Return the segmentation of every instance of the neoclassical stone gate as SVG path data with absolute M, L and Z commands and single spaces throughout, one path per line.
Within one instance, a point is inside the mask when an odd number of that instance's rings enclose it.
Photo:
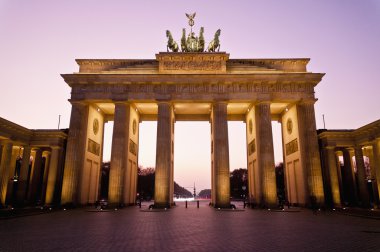
M 137 178 L 139 123 L 146 120 L 157 120 L 157 138 L 155 192 L 154 200 L 157 207 L 168 207 L 173 203 L 174 143 L 174 125 L 176 121 L 209 121 L 211 126 L 211 138 L 212 204 L 216 207 L 230 207 L 228 130 L 227 121 L 232 120 L 242 121 L 246 123 L 247 144 L 240 148 L 247 148 L 247 158 L 249 190 L 249 198 L 256 203 L 267 206 L 277 206 L 277 198 L 274 161 L 272 127 L 271 123 L 274 119 L 282 124 L 282 140 L 283 144 L 287 194 L 288 200 L 292 203 L 307 205 L 311 195 L 316 196 L 318 203 L 324 204 L 324 195 L 315 121 L 314 106 L 315 101 L 314 88 L 321 80 L 324 74 L 307 72 L 306 67 L 310 59 L 229 59 L 229 54 L 222 52 L 182 53 L 162 52 L 156 55 L 156 59 L 143 60 L 127 59 L 86 59 L 76 60 L 79 66 L 79 73 L 61 75 L 72 90 L 70 100 L 72 108 L 66 155 L 61 204 L 83 204 L 94 203 L 98 196 L 103 147 L 103 131 L 105 122 L 114 121 L 112 145 L 109 194 L 109 203 L 117 205 L 135 203 Z

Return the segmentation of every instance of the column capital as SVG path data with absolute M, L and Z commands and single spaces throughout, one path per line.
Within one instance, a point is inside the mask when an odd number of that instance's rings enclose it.
M 157 105 L 166 104 L 170 106 L 173 106 L 173 103 L 169 100 L 156 100 Z
M 131 103 L 129 101 L 125 100 L 112 100 L 116 107 L 116 105 L 128 105 Z
M 52 145 L 54 146 L 48 146 L 52 149 L 50 150 L 58 150 L 63 148 L 60 146 Z
M 227 104 L 228 102 L 228 100 L 224 99 L 217 99 L 212 101 L 212 105 L 217 104 Z
M 315 98 L 309 98 L 305 99 L 301 99 L 298 103 L 300 105 L 314 105 L 317 101 L 319 99 Z
M 88 102 L 84 100 L 77 100 L 69 99 L 68 101 L 73 105 L 81 106 L 85 106 L 88 105 Z
M 3 139 L 1 140 L 0 141 L 1 146 L 2 145 L 13 144 L 12 140 L 8 139 Z
M 257 105 L 265 105 L 269 104 L 269 105 L 273 102 L 270 100 L 258 100 L 255 104 L 254 102 L 255 107 Z
M 336 146 L 328 146 L 330 145 L 323 147 L 328 150 L 334 150 L 335 152 Z

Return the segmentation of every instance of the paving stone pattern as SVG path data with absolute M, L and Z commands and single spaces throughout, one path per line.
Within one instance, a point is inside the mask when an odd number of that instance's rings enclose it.
M 48 214 L 0 220 L 0 251 L 198 251 L 340 251 L 380 251 L 380 220 L 368 219 L 338 214 L 330 212 L 321 212 L 315 215 L 309 210 L 305 209 L 292 212 L 279 212 L 247 209 L 243 211 L 218 211 L 202 203 L 199 209 L 196 208 L 196 203 L 192 202 L 186 210 L 184 203 L 180 203 L 175 207 L 167 211 L 142 211 L 137 207 L 131 207 L 115 211 L 95 212 L 87 209 L 61 210 Z M 242 205 L 238 205 L 238 209 L 242 209 Z M 148 208 L 146 203 L 143 208 Z

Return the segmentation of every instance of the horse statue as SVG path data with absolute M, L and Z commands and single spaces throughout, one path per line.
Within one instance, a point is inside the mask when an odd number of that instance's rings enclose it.
M 216 52 L 216 48 L 219 53 L 220 45 L 219 38 L 221 31 L 222 30 L 218 29 L 215 34 L 214 38 L 209 44 L 207 51 L 210 52 Z
M 169 52 L 169 48 L 172 52 L 178 52 L 179 48 L 177 43 L 174 40 L 170 31 L 168 29 L 166 32 L 166 35 L 168 39 L 167 48 L 167 52 Z
M 204 32 L 204 27 L 201 27 L 200 30 L 198 41 L 198 52 L 203 52 L 204 50 L 205 45 Z
M 181 41 L 181 51 L 184 52 L 188 52 L 186 40 L 186 30 L 184 27 L 183 29 Z

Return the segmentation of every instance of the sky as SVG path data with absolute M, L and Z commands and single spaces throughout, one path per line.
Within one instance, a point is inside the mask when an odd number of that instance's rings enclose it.
M 217 29 L 221 29 L 221 50 L 230 54 L 230 58 L 311 58 L 308 71 L 327 73 L 315 90 L 318 101 L 315 106 L 317 128 L 323 128 L 322 114 L 325 115 L 326 129 L 344 129 L 357 128 L 380 118 L 380 84 L 378 80 L 380 51 L 380 0 L 314 0 L 188 1 L 68 0 L 64 1 L 48 0 L 0 0 L 0 116 L 28 128 L 57 128 L 58 115 L 62 115 L 60 128 L 68 128 L 70 118 L 70 90 L 59 74 L 77 72 L 76 58 L 101 58 L 114 59 L 141 58 L 146 59 L 155 58 L 155 54 L 166 49 L 166 29 L 170 30 L 176 40 L 180 40 L 182 28 L 188 28 L 185 13 L 197 12 L 194 29 L 205 27 L 206 44 L 210 40 Z M 198 189 L 210 188 L 210 125 L 206 122 L 177 122 L 175 128 L 175 180 L 185 187 L 190 187 L 195 182 Z M 229 122 L 230 170 L 246 166 L 245 124 L 240 122 Z M 155 146 L 156 124 L 152 122 L 140 123 L 140 141 L 139 164 L 145 166 L 155 166 Z M 276 163 L 281 161 L 281 142 L 278 123 L 274 122 L 273 127 Z M 105 150 L 105 159 L 109 159 L 112 124 L 106 125 Z

